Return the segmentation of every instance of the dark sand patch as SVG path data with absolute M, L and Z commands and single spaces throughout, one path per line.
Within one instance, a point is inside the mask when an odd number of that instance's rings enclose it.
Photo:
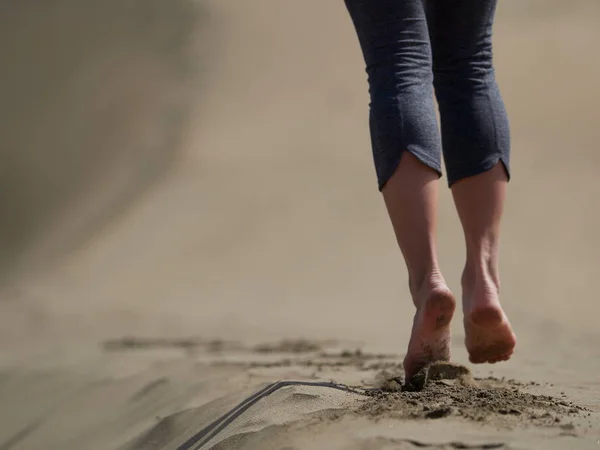
M 126 350 L 134 350 L 164 348 L 178 348 L 187 350 L 191 349 L 206 350 L 214 352 L 232 350 L 259 353 L 286 353 L 296 354 L 316 352 L 322 350 L 323 344 L 312 340 L 300 339 L 295 340 L 287 339 L 272 343 L 271 342 L 259 344 L 253 347 L 246 346 L 238 342 L 218 339 L 206 339 L 199 337 L 167 338 L 163 337 L 142 337 L 126 336 L 121 338 L 108 340 L 103 343 L 104 349 L 113 351 Z
M 367 391 L 370 397 L 359 408 L 359 414 L 365 414 L 375 419 L 387 418 L 400 419 L 437 419 L 445 417 L 454 416 L 478 422 L 492 422 L 496 425 L 509 426 L 533 426 L 556 427 L 566 432 L 572 432 L 576 429 L 570 420 L 591 415 L 590 411 L 568 400 L 546 395 L 537 395 L 525 392 L 524 388 L 531 385 L 512 380 L 508 381 L 491 377 L 483 379 L 474 378 L 467 367 L 451 363 L 437 363 L 420 372 L 418 377 L 405 384 L 399 376 L 390 376 L 389 372 L 379 373 L 377 379 L 378 388 Z
M 397 439 L 386 437 L 378 437 L 370 439 L 364 441 L 364 448 L 371 450 L 397 450 L 421 448 L 444 450 L 477 450 L 510 449 L 503 443 L 469 444 L 462 442 L 453 442 L 438 444 L 434 444 L 422 441 L 411 439 Z
M 149 350 L 156 349 L 178 349 L 190 352 L 195 351 L 217 352 L 237 350 L 237 351 L 246 349 L 240 343 L 233 341 L 228 341 L 217 339 L 208 340 L 196 337 L 180 338 L 146 337 L 125 337 L 117 339 L 113 339 L 105 341 L 102 346 L 105 351 Z
M 266 361 L 252 361 L 247 364 L 254 368 L 270 368 L 285 367 L 312 368 L 317 372 L 330 368 L 351 368 L 361 372 L 383 370 L 394 372 L 401 369 L 402 365 L 398 361 L 398 357 L 394 355 L 379 354 L 364 352 L 357 350 L 344 350 L 335 353 L 320 351 L 307 354 L 298 354 L 294 355 L 282 353 L 282 357 L 278 359 Z
M 308 353 L 318 351 L 323 347 L 318 343 L 313 341 L 302 339 L 296 340 L 283 340 L 277 343 L 271 344 L 270 343 L 260 344 L 254 347 L 254 351 L 260 353 Z
M 230 341 L 218 339 L 207 339 L 198 337 L 167 338 L 163 337 L 138 337 L 128 336 L 104 341 L 101 348 L 110 352 L 152 350 L 182 350 L 189 354 L 197 355 L 202 354 L 213 354 L 226 356 L 233 353 L 250 355 L 242 361 L 229 362 L 229 364 L 244 365 L 255 368 L 296 367 L 314 367 L 318 370 L 328 367 L 351 367 L 361 371 L 374 370 L 389 370 L 394 371 L 402 368 L 398 355 L 380 354 L 365 352 L 359 348 L 355 349 L 331 350 L 329 346 L 337 347 L 337 343 L 332 341 L 319 341 L 304 339 L 288 339 L 272 342 L 266 342 L 253 346 L 248 346 L 236 341 Z M 215 364 L 228 364 L 228 362 L 216 360 Z M 265 360 L 262 355 L 270 357 Z

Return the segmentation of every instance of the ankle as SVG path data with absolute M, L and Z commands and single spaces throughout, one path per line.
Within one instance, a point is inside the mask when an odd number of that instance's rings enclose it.
M 485 261 L 475 264 L 467 261 L 461 277 L 461 285 L 465 296 L 470 297 L 475 289 L 480 288 L 487 290 L 493 290 L 497 296 L 500 292 L 500 276 L 496 263 L 492 261 Z
M 446 283 L 438 267 L 437 266 L 428 270 L 417 273 L 409 274 L 409 288 L 416 306 L 417 302 L 417 298 L 421 297 L 423 293 L 438 289 L 442 289 L 447 290 Z

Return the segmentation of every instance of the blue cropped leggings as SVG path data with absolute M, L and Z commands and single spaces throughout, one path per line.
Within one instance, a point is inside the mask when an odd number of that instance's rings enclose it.
M 443 153 L 449 186 L 466 177 L 477 175 L 490 169 L 501 161 L 509 178 L 510 135 L 509 125 L 503 101 L 495 79 L 492 57 L 492 29 L 497 0 L 344 0 L 356 31 L 366 66 L 370 93 L 369 122 L 374 162 L 380 191 L 397 168 L 403 152 L 407 151 L 442 176 L 441 159 Z M 434 93 L 438 103 L 441 125 L 438 130 L 435 110 Z

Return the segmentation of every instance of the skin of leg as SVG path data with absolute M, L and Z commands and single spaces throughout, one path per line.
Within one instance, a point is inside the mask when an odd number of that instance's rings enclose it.
M 455 300 L 446 285 L 438 267 L 435 243 L 437 196 L 439 177 L 441 173 L 441 144 L 435 114 L 432 87 L 433 80 L 431 50 L 423 0 L 344 0 L 355 26 L 365 61 L 369 80 L 370 106 L 370 126 L 374 160 L 379 183 L 396 237 L 408 269 L 411 296 L 417 310 L 413 321 L 412 332 L 404 362 L 407 380 L 426 364 L 439 360 L 448 360 L 450 356 L 450 333 L 449 326 L 455 307 Z
M 464 232 L 466 247 L 466 262 L 462 278 L 464 319 L 467 349 L 472 363 L 493 363 L 509 359 L 516 344 L 516 338 L 499 301 L 500 289 L 499 258 L 500 236 L 500 227 L 507 187 L 507 177 L 504 165 L 500 161 L 493 169 L 478 175 L 460 180 L 452 186 L 452 193 Z
M 404 152 L 397 170 L 383 188 L 382 193 L 397 241 L 405 260 L 409 276 L 409 287 L 414 304 L 417 310 L 413 322 L 412 332 L 404 362 L 405 377 L 409 379 L 425 365 L 435 361 L 448 361 L 450 357 L 450 324 L 455 308 L 455 299 L 447 287 L 438 265 L 436 250 L 436 234 L 439 175 L 408 152 Z
M 467 257 L 462 279 L 465 343 L 472 363 L 492 363 L 509 359 L 515 346 L 516 339 L 499 301 L 500 287 L 498 265 L 500 238 L 500 225 L 506 193 L 510 149 L 509 126 L 501 95 L 495 79 L 492 57 L 492 30 L 497 0 L 447 0 L 427 2 L 427 13 L 433 57 L 434 86 L 440 109 L 444 157 L 454 200 L 464 231 Z

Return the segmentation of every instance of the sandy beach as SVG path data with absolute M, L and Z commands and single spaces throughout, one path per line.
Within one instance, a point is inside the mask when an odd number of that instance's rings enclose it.
M 36 1 L 26 0 L 0 4 L 0 49 L 6 61 L 0 81 L 0 201 L 2 208 L 0 274 L 0 450 L 234 450 L 587 449 L 600 448 L 600 306 L 597 293 L 600 216 L 600 184 L 594 181 L 598 164 L 600 81 L 600 4 L 595 0 L 505 0 L 499 3 L 495 33 L 496 72 L 512 126 L 512 168 L 501 253 L 502 301 L 519 340 L 510 362 L 475 366 L 468 363 L 460 310 L 453 323 L 453 367 L 431 368 L 423 391 L 402 390 L 402 360 L 414 315 L 405 270 L 376 183 L 369 142 L 366 75 L 353 28 L 342 1 L 222 0 Z M 459 295 L 464 256 L 463 236 L 448 189 L 440 190 L 439 260 L 450 288 Z

